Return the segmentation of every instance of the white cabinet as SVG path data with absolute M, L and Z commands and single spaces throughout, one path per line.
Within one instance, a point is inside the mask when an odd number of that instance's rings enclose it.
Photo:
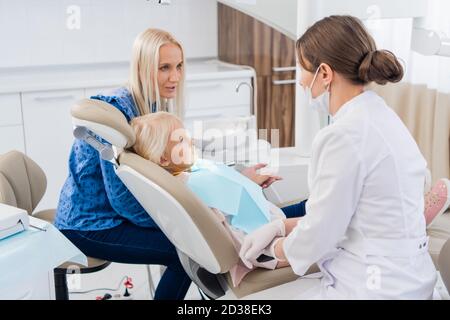
M 20 125 L 22 124 L 21 105 L 20 98 L 20 94 L 6 94 L 0 95 L 0 115 L 1 113 L 0 122 L 0 126 Z
M 252 75 L 250 71 L 247 75 L 224 79 L 217 74 L 209 79 L 205 79 L 188 81 L 186 85 L 186 105 L 184 121 L 186 127 L 194 138 L 196 142 L 196 146 L 201 149 L 203 157 L 222 162 L 235 161 L 238 149 L 242 149 L 243 144 L 250 129 L 256 128 L 255 121 L 251 108 L 252 94 L 251 86 L 252 80 Z
M 89 97 L 97 95 L 101 94 L 105 95 L 109 95 L 110 91 L 119 87 L 121 86 L 119 85 L 115 86 L 101 87 L 88 88 L 84 90 L 85 92 L 84 94 L 86 98 L 91 98 Z
M 21 105 L 20 94 L 16 93 L 17 94 L 4 94 L 0 95 L 0 112 L 1 116 L 0 119 L 0 154 L 4 153 L 11 150 L 17 150 L 23 152 L 25 151 L 24 146 Z
M 187 97 L 187 109 L 191 111 L 208 108 L 214 108 L 230 106 L 242 106 L 247 107 L 246 114 L 250 112 L 249 106 L 250 102 L 250 91 L 248 87 L 242 87 L 237 91 L 238 86 L 242 83 L 251 83 L 251 79 L 248 77 L 245 78 L 226 79 L 191 81 L 186 83 Z
M 25 152 L 24 139 L 23 130 L 23 126 L 19 125 L 20 126 L 8 126 L 0 127 L 0 154 L 8 152 L 12 150 L 16 150 L 21 152 Z
M 47 190 L 45 196 L 39 204 L 37 210 L 39 210 L 56 207 L 58 201 L 61 188 L 68 174 L 68 159 L 73 140 L 71 115 L 70 114 L 70 109 L 75 102 L 84 97 L 84 89 L 74 90 L 48 91 L 40 92 L 24 93 L 22 97 L 23 119 L 25 136 L 25 140 L 27 155 L 39 164 L 47 176 Z
M 243 116 L 249 116 L 251 111 L 250 104 L 251 97 L 250 94 L 250 89 L 246 86 L 241 87 L 238 92 L 236 89 L 241 83 L 251 83 L 251 78 L 238 78 L 238 79 L 190 81 L 186 85 L 186 104 L 185 117 L 186 121 L 191 121 L 195 119 L 216 118 Z

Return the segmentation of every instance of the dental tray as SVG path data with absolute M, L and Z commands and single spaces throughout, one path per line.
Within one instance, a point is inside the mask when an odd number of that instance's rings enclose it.
M 25 210 L 3 204 L 0 204 L 0 241 L 10 236 L 28 229 L 29 227 L 29 216 Z

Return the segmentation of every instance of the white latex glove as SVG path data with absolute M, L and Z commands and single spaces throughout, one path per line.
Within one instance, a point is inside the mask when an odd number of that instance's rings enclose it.
M 245 237 L 240 250 L 239 255 L 241 259 L 246 266 L 251 269 L 254 265 L 253 263 L 264 251 L 269 244 L 277 237 L 285 237 L 285 229 L 284 220 L 277 219 L 261 227 L 249 234 Z
M 286 260 L 287 259 L 282 259 L 277 257 L 275 253 L 275 247 L 280 240 L 284 239 L 284 237 L 277 237 L 270 243 L 268 247 L 264 249 L 263 254 L 267 255 L 272 257 L 279 262 L 285 262 Z

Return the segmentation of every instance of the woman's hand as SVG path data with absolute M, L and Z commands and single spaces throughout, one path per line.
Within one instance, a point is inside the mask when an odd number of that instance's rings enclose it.
M 282 179 L 281 177 L 273 175 L 263 175 L 258 173 L 257 170 L 261 169 L 267 166 L 267 164 L 263 164 L 261 163 L 255 165 L 251 167 L 246 168 L 240 172 L 242 174 L 263 188 L 267 188 L 268 187 L 274 182 Z

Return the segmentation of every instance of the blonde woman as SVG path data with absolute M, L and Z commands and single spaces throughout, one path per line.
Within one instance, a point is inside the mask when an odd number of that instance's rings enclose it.
M 71 241 L 87 255 L 115 262 L 135 264 L 156 264 L 168 266 L 155 292 L 155 299 L 183 299 L 191 282 L 179 261 L 175 248 L 169 241 L 116 175 L 112 164 L 101 159 L 97 151 L 84 142 L 76 139 L 71 150 L 69 161 L 69 174 L 60 195 L 55 224 Z M 182 46 L 173 36 L 163 30 L 149 29 L 139 34 L 135 41 L 132 54 L 130 78 L 127 86 L 117 89 L 109 95 L 98 95 L 91 98 L 106 101 L 120 110 L 129 121 L 134 117 L 162 110 L 182 115 L 184 71 L 184 55 Z

